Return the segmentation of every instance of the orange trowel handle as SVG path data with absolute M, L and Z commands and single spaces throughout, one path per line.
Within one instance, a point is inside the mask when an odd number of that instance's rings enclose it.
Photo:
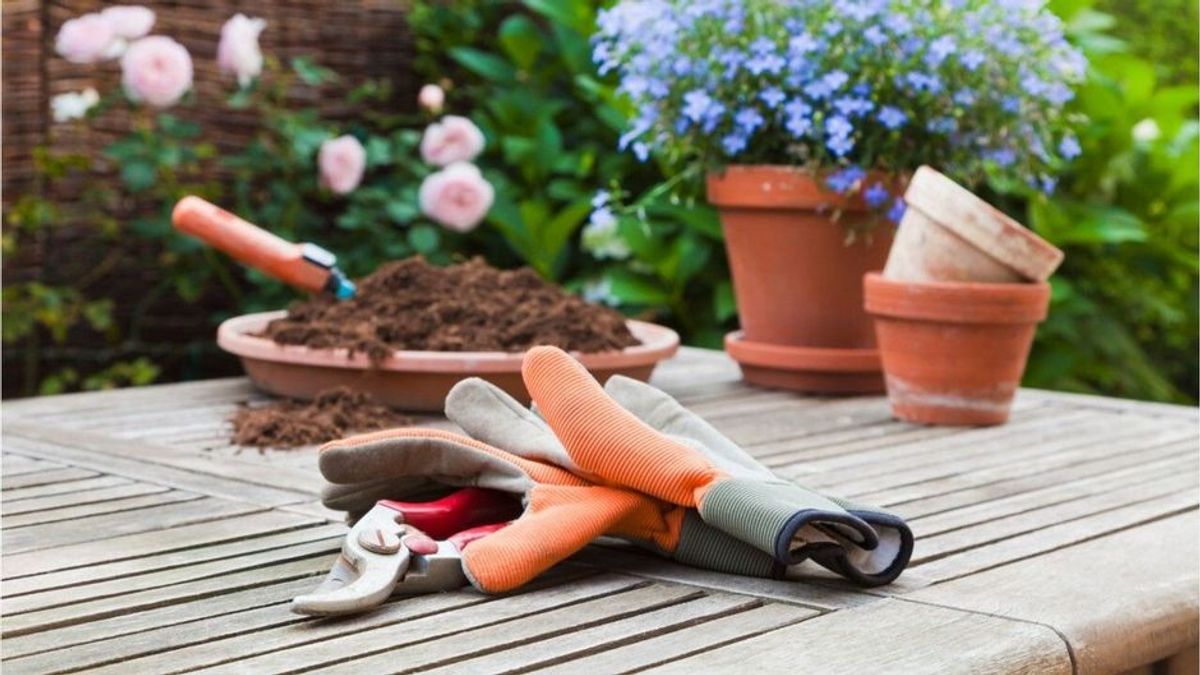
M 242 219 L 234 214 L 195 196 L 188 196 L 179 201 L 173 210 L 172 223 L 177 230 L 195 237 L 226 253 L 235 259 L 295 287 L 314 293 L 325 290 L 331 271 L 307 259 L 303 245 L 287 241 Z

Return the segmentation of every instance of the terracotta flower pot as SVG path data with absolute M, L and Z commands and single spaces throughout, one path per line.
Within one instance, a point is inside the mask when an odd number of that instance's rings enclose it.
M 1006 421 L 1025 366 L 1037 324 L 1046 317 L 1051 289 L 1047 283 L 1005 284 L 897 281 L 875 273 L 865 276 L 865 307 L 874 317 L 891 409 L 898 418 L 917 423 L 948 425 L 995 425 Z
M 847 227 L 872 217 L 861 200 L 849 200 L 823 187 L 810 171 L 780 166 L 734 166 L 708 176 L 708 199 L 720 212 L 742 329 L 729 353 L 742 364 L 745 379 L 754 384 L 817 392 L 865 392 L 882 390 L 871 320 L 862 309 L 862 274 L 884 267 L 894 230 L 886 225 L 847 243 Z M 756 354 L 752 364 L 743 358 L 749 352 Z M 840 219 L 835 222 L 831 216 L 840 210 Z M 847 370 L 847 358 L 856 367 Z
M 883 274 L 890 279 L 912 281 L 964 281 L 998 283 L 1045 281 L 1063 260 L 1062 252 L 953 181 L 929 167 L 921 167 L 914 175 L 904 195 L 907 206 Z

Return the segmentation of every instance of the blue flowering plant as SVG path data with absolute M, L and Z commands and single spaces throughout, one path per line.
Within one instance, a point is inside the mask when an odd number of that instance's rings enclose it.
M 653 153 L 673 168 L 712 170 L 728 164 L 775 164 L 807 167 L 823 177 L 828 188 L 845 195 L 860 194 L 867 203 L 898 220 L 904 205 L 876 172 L 900 178 L 929 163 L 969 186 L 987 179 L 1051 190 L 1062 166 L 1081 151 L 1071 129 L 1077 121 L 1063 110 L 1086 69 L 1085 58 L 1064 39 L 1062 23 L 1035 0 L 623 0 L 599 15 L 593 55 L 602 73 L 615 72 L 633 108 L 632 124 L 619 143 L 644 161 Z

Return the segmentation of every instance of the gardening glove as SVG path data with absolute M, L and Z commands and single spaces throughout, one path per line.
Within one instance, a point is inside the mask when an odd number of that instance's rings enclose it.
M 528 460 L 561 467 L 570 464 L 565 448 L 542 418 L 496 386 L 479 378 L 468 378 L 455 385 L 446 398 L 445 415 L 473 438 Z M 747 576 L 782 578 L 788 570 L 765 553 L 705 523 L 694 509 L 672 505 L 640 493 L 634 493 L 648 504 L 642 508 L 663 513 L 662 530 L 642 530 L 638 536 L 618 537 L 676 561 L 704 569 Z
M 891 514 L 827 498 L 774 475 L 708 424 L 653 387 L 620 378 L 609 387 L 621 400 L 612 398 L 579 363 L 558 348 L 537 346 L 526 354 L 522 375 L 534 402 L 566 452 L 553 462 L 596 483 L 631 488 L 679 506 L 696 508 L 702 521 L 768 554 L 779 564 L 787 567 L 809 558 L 861 585 L 873 586 L 892 582 L 906 566 L 912 551 L 912 533 L 902 519 Z
M 660 550 L 675 550 L 684 512 L 627 489 L 595 485 L 558 467 L 518 456 L 466 436 L 435 429 L 405 428 L 360 435 L 326 444 L 320 451 L 319 468 L 328 482 L 322 498 L 326 506 L 358 515 L 368 510 L 380 498 L 411 497 L 416 494 L 436 495 L 438 486 L 477 486 L 506 492 L 520 498 L 524 511 L 511 525 L 477 540 L 461 552 L 464 574 L 473 586 L 484 592 L 497 593 L 515 589 L 603 534 L 644 542 Z

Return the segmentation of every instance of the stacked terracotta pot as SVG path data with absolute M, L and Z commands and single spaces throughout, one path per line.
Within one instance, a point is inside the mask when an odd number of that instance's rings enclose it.
M 932 168 L 921 167 L 912 178 L 905 196 L 908 206 L 883 272 L 866 274 L 864 283 L 865 307 L 874 319 L 890 404 L 896 417 L 918 423 L 956 425 L 988 425 L 1005 423 L 1022 376 L 1037 325 L 1046 317 L 1050 296 L 1049 277 L 1064 258 L 1062 252 Z

